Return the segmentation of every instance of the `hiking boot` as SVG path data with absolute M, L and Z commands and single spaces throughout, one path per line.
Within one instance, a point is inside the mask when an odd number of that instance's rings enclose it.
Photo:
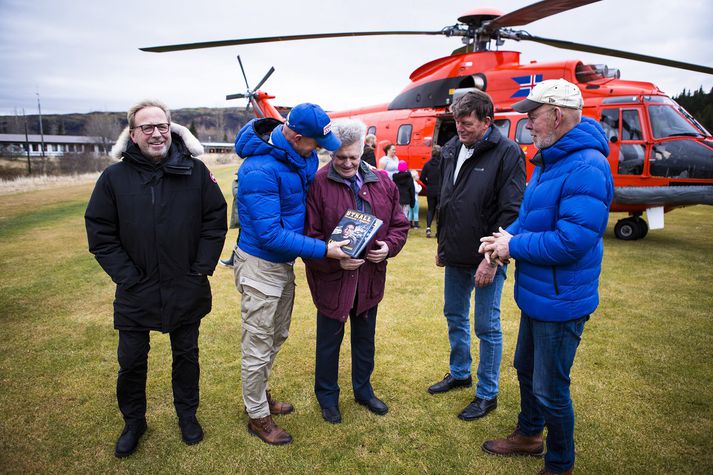
M 268 402 L 271 415 L 284 415 L 293 412 L 294 408 L 292 404 L 285 402 L 279 402 L 272 399 L 269 389 L 266 393 L 266 397 Z
M 288 433 L 275 424 L 271 416 L 266 416 L 266 417 L 248 420 L 247 428 L 249 433 L 256 436 L 266 443 L 273 445 L 284 445 L 292 442 L 292 438 L 289 433 Z
M 489 454 L 507 456 L 542 456 L 544 453 L 544 445 L 541 431 L 539 434 L 528 436 L 521 433 L 518 426 L 510 435 L 503 439 L 490 440 L 483 443 L 482 450 Z
M 204 433 L 202 428 L 195 415 L 179 418 L 179 426 L 183 441 L 188 445 L 194 445 L 202 441 L 204 437 Z
M 115 450 L 115 456 L 118 458 L 124 458 L 134 453 L 142 436 L 145 432 L 147 428 L 146 422 L 144 421 L 133 424 L 126 424 L 121 434 L 116 443 Z

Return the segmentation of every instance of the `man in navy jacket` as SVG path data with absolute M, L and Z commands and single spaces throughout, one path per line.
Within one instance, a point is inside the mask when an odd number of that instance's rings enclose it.
M 572 473 L 574 464 L 574 413 L 570 396 L 570 372 L 585 323 L 598 304 L 598 283 L 603 252 L 603 235 L 607 225 L 609 208 L 613 195 L 613 181 L 606 157 L 609 151 L 606 136 L 596 120 L 581 117 L 583 101 L 579 87 L 562 79 L 544 81 L 535 86 L 527 98 L 513 105 L 515 111 L 528 113 L 528 128 L 539 151 L 532 160 L 537 166 L 527 187 L 517 220 L 510 227 L 482 240 L 481 250 L 489 261 L 504 263 L 511 257 L 516 260 L 515 299 L 522 312 L 514 364 L 517 371 L 521 396 L 521 409 L 515 431 L 506 438 L 484 442 L 482 447 L 485 452 L 500 455 L 541 455 L 544 451 L 542 434 L 544 427 L 548 428 L 544 473 Z
M 331 120 L 318 105 L 304 103 L 292 109 L 285 123 L 270 118 L 253 120 L 244 126 L 237 135 L 235 143 L 236 154 L 245 159 L 238 172 L 238 190 L 237 199 L 241 228 L 234 254 L 235 283 L 242 296 L 241 306 L 242 322 L 242 380 L 243 398 L 249 419 L 248 431 L 268 444 L 279 445 L 290 443 L 293 437 L 274 423 L 271 415 L 291 413 L 294 408 L 291 404 L 274 401 L 268 389 L 268 377 L 276 356 L 288 336 L 295 289 L 293 264 L 297 257 L 320 259 L 326 257 L 337 259 L 349 258 L 340 248 L 348 241 L 327 244 L 322 240 L 304 236 L 306 194 L 318 167 L 317 146 L 333 151 L 339 148 L 340 142 L 331 131 Z

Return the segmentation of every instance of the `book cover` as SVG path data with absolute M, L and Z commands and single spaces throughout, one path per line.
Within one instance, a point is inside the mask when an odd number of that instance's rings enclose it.
M 349 208 L 344 214 L 330 236 L 328 242 L 337 242 L 347 240 L 350 242 L 341 248 L 346 254 L 353 258 L 357 258 L 365 249 L 383 223 L 383 221 L 370 214 L 358 211 Z

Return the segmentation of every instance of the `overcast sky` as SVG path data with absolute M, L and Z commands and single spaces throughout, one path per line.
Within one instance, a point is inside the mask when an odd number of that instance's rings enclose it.
M 140 52 L 138 47 L 237 38 L 345 31 L 394 30 L 437 30 L 456 23 L 458 17 L 478 7 L 495 7 L 505 13 L 533 3 L 528 1 L 502 0 L 495 1 L 355 0 L 351 1 L 283 0 L 252 1 L 204 0 L 199 2 L 175 0 L 0 0 L 0 114 L 14 114 L 24 108 L 27 114 L 37 113 L 37 90 L 41 97 L 43 113 L 123 111 L 136 101 L 150 96 L 164 100 L 171 108 L 244 106 L 244 101 L 225 101 L 225 95 L 246 90 L 235 56 L 240 53 L 252 86 L 273 66 L 277 69 L 262 89 L 278 97 L 273 103 L 290 106 L 303 101 L 317 102 L 330 111 L 388 102 L 404 88 L 412 71 L 428 61 L 447 55 L 461 45 L 458 38 L 431 36 L 321 39 L 159 54 Z M 713 16 L 710 0 L 629 0 L 625 1 L 605 0 L 520 27 L 531 34 L 713 66 Z M 708 91 L 713 85 L 713 76 L 626 60 L 564 50 L 526 42 L 509 42 L 502 48 L 522 51 L 522 62 L 579 59 L 587 63 L 604 63 L 622 70 L 622 79 L 651 81 L 670 95 L 702 86 Z

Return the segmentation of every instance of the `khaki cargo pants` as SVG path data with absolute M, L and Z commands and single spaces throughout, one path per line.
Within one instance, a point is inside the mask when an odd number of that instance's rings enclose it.
M 273 263 L 248 254 L 236 246 L 234 261 L 235 286 L 242 295 L 241 309 L 242 319 L 242 360 L 241 373 L 244 404 L 250 418 L 262 418 L 270 414 L 266 396 L 269 375 L 276 356 L 288 336 L 295 293 L 295 281 L 293 263 Z

